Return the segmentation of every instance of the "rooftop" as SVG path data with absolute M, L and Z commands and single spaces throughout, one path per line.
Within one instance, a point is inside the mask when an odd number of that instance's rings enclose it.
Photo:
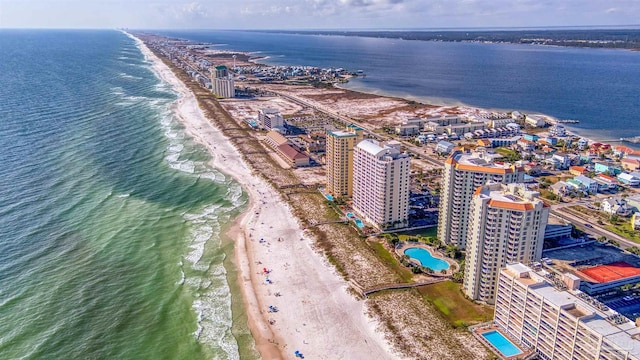
M 340 138 L 351 137 L 355 137 L 358 135 L 352 132 L 341 130 L 337 130 L 339 131 L 328 131 L 327 134 L 331 136 Z
M 460 151 L 456 151 L 447 159 L 446 163 L 449 164 L 454 165 L 457 170 L 462 170 L 479 172 L 499 174 L 514 173 L 517 168 L 510 164 L 500 164 L 494 162 L 494 158 L 501 156 L 484 151 L 466 152 Z
M 593 282 L 602 283 L 609 282 L 631 277 L 640 276 L 640 268 L 635 267 L 623 261 L 608 264 L 587 268 L 579 271 L 580 274 L 584 275 L 593 280 Z
M 542 203 L 542 200 L 538 199 L 538 192 L 531 191 L 523 184 L 510 184 L 506 185 L 500 184 L 490 184 L 479 188 L 476 190 L 476 194 L 486 198 L 489 198 L 488 205 L 493 207 L 519 211 L 524 211 L 533 210 L 538 203 Z

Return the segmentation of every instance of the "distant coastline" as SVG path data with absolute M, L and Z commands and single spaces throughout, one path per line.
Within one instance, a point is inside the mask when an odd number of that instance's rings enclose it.
M 258 32 L 309 35 L 348 36 L 425 41 L 460 42 L 497 43 L 506 43 L 588 48 L 622 49 L 640 51 L 640 29 L 557 29 L 555 30 L 420 30 L 396 30 L 392 31 L 362 30 L 252 30 Z

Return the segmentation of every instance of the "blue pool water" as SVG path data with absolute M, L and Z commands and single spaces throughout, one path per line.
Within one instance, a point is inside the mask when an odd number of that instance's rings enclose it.
M 506 357 L 514 356 L 522 353 L 522 351 L 510 341 L 499 332 L 495 330 L 481 334 L 483 337 L 497 349 L 500 353 Z
M 325 196 L 329 201 L 333 201 L 334 199 L 332 195 L 326 194 Z
M 353 213 L 349 212 L 345 215 L 350 219 L 355 217 L 355 215 Z
M 356 226 L 359 228 L 363 228 L 364 226 L 363 222 L 360 219 L 356 218 L 355 221 Z
M 447 270 L 450 266 L 446 261 L 433 257 L 430 252 L 424 249 L 420 248 L 409 248 L 404 251 L 404 254 L 415 260 L 419 261 L 422 266 L 427 267 L 435 271 Z

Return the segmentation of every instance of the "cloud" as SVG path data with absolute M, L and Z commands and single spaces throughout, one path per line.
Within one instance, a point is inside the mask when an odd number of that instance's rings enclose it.
M 640 0 L 518 0 L 94 0 L 0 0 L 0 27 L 94 27 L 204 28 L 372 28 L 467 27 L 510 27 L 577 25 L 614 25 L 637 24 L 640 17 Z

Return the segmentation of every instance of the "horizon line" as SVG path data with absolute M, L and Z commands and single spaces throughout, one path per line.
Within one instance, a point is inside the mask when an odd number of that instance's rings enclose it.
M 266 31 L 303 31 L 307 32 L 316 31 L 335 31 L 346 32 L 369 31 L 377 32 L 388 31 L 421 31 L 426 32 L 449 31 L 461 32 L 464 31 L 514 31 L 537 30 L 640 30 L 640 24 L 627 24 L 623 25 L 577 25 L 539 26 L 501 27 L 480 26 L 478 27 L 435 27 L 431 28 L 427 27 L 385 28 L 188 28 L 178 27 L 156 28 L 121 27 L 0 27 L 0 30 L 121 30 L 123 29 L 128 30 L 149 31 L 153 30 L 158 31 Z

